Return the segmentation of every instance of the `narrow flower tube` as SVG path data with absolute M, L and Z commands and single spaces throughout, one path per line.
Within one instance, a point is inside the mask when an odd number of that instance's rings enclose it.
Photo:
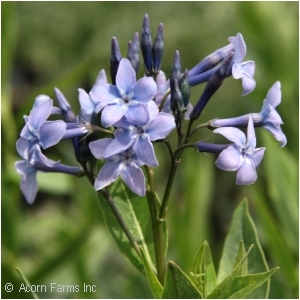
M 111 47 L 110 66 L 110 73 L 113 86 L 114 85 L 116 84 L 116 75 L 118 70 L 119 64 L 122 58 L 119 47 L 117 39 L 114 37 L 113 36 L 111 43 Z
M 189 74 L 187 69 L 186 68 L 185 72 L 182 77 L 179 84 L 180 89 L 182 96 L 183 103 L 185 108 L 188 106 L 190 97 L 190 91 L 189 78 Z
M 217 144 L 205 142 L 203 141 L 201 141 L 196 144 L 196 147 L 199 152 L 205 152 L 219 154 L 224 150 L 230 146 L 232 144 Z

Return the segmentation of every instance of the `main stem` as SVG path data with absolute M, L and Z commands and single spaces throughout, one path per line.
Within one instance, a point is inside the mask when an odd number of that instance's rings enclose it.
M 162 286 L 164 286 L 165 277 L 166 273 L 165 254 L 165 239 L 163 230 L 164 222 L 159 219 L 158 214 L 158 209 L 156 196 L 154 190 L 154 173 L 151 167 L 145 166 L 148 177 L 148 185 L 146 193 L 147 197 L 151 220 L 152 224 L 152 228 L 154 244 L 155 255 L 156 261 L 157 277 Z

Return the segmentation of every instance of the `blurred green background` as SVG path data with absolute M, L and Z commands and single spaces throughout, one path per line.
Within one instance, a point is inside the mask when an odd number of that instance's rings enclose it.
M 36 96 L 43 93 L 55 99 L 53 87 L 59 87 L 71 104 L 74 111 L 78 112 L 78 87 L 90 90 L 100 69 L 104 68 L 109 76 L 110 41 L 113 36 L 117 37 L 123 57 L 127 55 L 127 44 L 136 31 L 140 33 L 144 14 L 148 12 L 153 40 L 159 23 L 164 23 L 165 50 L 162 68 L 169 77 L 175 51 L 180 50 L 182 69 L 192 67 L 208 54 L 228 43 L 227 38 L 241 32 L 247 44 L 246 60 L 254 60 L 256 64 L 255 78 L 257 82 L 256 89 L 246 97 L 241 97 L 242 89 L 240 80 L 227 79 L 204 111 L 200 123 L 216 117 L 223 118 L 259 111 L 270 87 L 279 79 L 282 86 L 282 102 L 277 109 L 284 122 L 282 128 L 288 139 L 287 147 L 281 148 L 271 134 L 262 129 L 257 129 L 257 147 L 267 146 L 264 159 L 258 169 L 259 179 L 252 186 L 235 186 L 235 173 L 218 170 L 214 164 L 215 156 L 199 154 L 189 148 L 185 153 L 177 174 L 168 211 L 169 245 L 168 256 L 187 271 L 198 248 L 205 239 L 209 242 L 217 269 L 225 236 L 234 210 L 244 197 L 249 198 L 250 212 L 255 222 L 262 245 L 270 267 L 281 266 L 271 280 L 270 298 L 298 298 L 298 184 L 299 120 L 298 115 L 299 85 L 299 3 L 286 2 L 1 2 L 2 32 L 1 82 L 2 88 L 2 128 L 2 298 L 29 298 L 31 294 L 18 291 L 21 280 L 14 267 L 19 267 L 33 284 L 46 284 L 47 292 L 39 293 L 39 298 L 151 298 L 151 293 L 146 281 L 119 252 L 103 221 L 95 193 L 85 178 L 75 179 L 66 175 L 42 174 L 38 176 L 39 192 L 34 204 L 28 206 L 19 189 L 20 176 L 14 170 L 14 162 L 20 159 L 15 149 L 15 143 L 24 124 L 23 115 L 28 115 Z M 163 145 L 155 145 L 159 166 L 156 170 L 156 184 L 159 195 L 162 195 L 168 168 L 167 150 Z M 63 142 L 45 152 L 49 157 L 67 164 L 76 164 L 70 143 Z M 56 288 L 50 291 L 50 282 L 59 284 L 80 285 L 80 293 L 59 292 Z M 220 136 L 214 136 L 209 130 L 201 130 L 195 139 L 208 139 L 212 142 L 227 142 Z M 192 103 L 196 104 L 204 85 L 192 89 Z M 83 283 L 96 285 L 96 293 L 83 293 Z M 5 293 L 4 286 L 8 281 L 16 286 L 12 293 Z

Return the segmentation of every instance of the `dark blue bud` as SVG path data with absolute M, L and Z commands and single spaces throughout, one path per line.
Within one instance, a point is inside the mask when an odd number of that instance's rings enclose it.
M 174 57 L 174 59 L 171 73 L 170 78 L 170 85 L 171 91 L 174 86 L 174 83 L 175 79 L 179 82 L 180 82 L 181 76 L 181 71 L 180 58 L 180 54 L 178 50 L 176 50 Z
M 179 86 L 182 96 L 183 102 L 185 109 L 188 106 L 190 97 L 190 91 L 189 78 L 189 74 L 187 69 L 186 68 L 185 72 L 182 77 L 180 81 Z
M 189 70 L 189 73 L 190 77 L 200 74 L 214 67 L 218 64 L 227 56 L 230 51 L 234 50 L 234 44 L 230 44 L 222 48 L 218 49 L 209 55 L 207 56 L 194 67 L 193 68 Z
M 176 80 L 175 78 L 173 87 L 171 89 L 171 96 L 170 100 L 171 104 L 171 110 L 172 110 L 175 117 L 176 120 L 176 114 L 177 112 L 181 112 L 183 107 L 183 99 L 182 94 L 179 88 L 179 85 L 177 79 Z
M 140 54 L 139 56 L 140 51 L 139 48 L 138 33 L 135 33 L 133 41 L 129 41 L 128 45 L 128 49 L 127 58 L 130 62 L 132 66 L 136 73 L 137 74 L 139 69 L 140 61 Z
M 224 79 L 226 78 L 232 63 L 233 56 L 233 52 L 229 52 L 229 53 L 208 81 L 206 86 L 198 102 L 197 103 L 194 107 L 190 115 L 190 119 L 196 120 L 197 119 L 212 96 L 219 88 L 222 84 Z
M 120 61 L 122 58 L 119 47 L 117 39 L 114 37 L 113 36 L 111 43 L 111 47 L 110 66 L 110 73 L 113 86 L 114 85 L 116 84 L 115 79 L 116 81 L 116 76 L 118 69 Z
M 141 42 L 141 48 L 144 61 L 144 67 L 146 76 L 151 76 L 152 74 L 152 40 L 150 27 L 149 22 L 149 18 L 147 14 L 146 14 L 144 18 L 142 31 Z
M 163 24 L 161 23 L 158 28 L 157 33 L 152 50 L 153 62 L 153 71 L 156 76 L 159 73 L 163 55 L 164 49 L 164 45 L 163 28 Z

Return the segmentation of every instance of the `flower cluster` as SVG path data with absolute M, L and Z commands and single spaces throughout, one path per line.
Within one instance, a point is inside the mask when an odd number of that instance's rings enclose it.
M 127 59 L 122 57 L 117 40 L 114 36 L 111 42 L 110 71 L 112 85 L 108 82 L 105 71 L 101 70 L 94 85 L 89 92 L 79 88 L 80 111 L 76 116 L 67 100 L 58 88 L 54 89 L 59 108 L 53 106 L 53 100 L 45 95 L 38 96 L 29 115 L 24 117 L 25 125 L 16 144 L 17 151 L 23 160 L 15 163 L 16 170 L 22 175 L 20 187 L 28 203 L 33 203 L 37 192 L 36 172 L 40 171 L 47 172 L 61 172 L 77 176 L 86 175 L 93 184 L 96 190 L 101 190 L 113 183 L 120 177 L 133 192 L 141 196 L 146 194 L 146 180 L 142 166 L 155 167 L 159 165 L 154 150 L 153 141 L 167 143 L 171 156 L 181 155 L 182 151 L 173 150 L 166 139 L 172 130 L 176 128 L 178 137 L 178 147 L 182 150 L 190 146 L 189 139 L 198 129 L 205 127 L 211 129 L 227 138 L 232 144 L 220 145 L 200 141 L 192 145 L 199 151 L 219 154 L 215 164 L 218 168 L 228 171 L 237 171 L 237 184 L 253 184 L 257 178 L 256 169 L 263 157 L 265 148 L 256 148 L 255 127 L 262 127 L 270 131 L 283 147 L 287 141 L 280 127 L 282 121 L 275 108 L 281 101 L 280 83 L 276 82 L 269 91 L 260 113 L 250 113 L 239 117 L 227 119 L 215 119 L 198 126 L 191 132 L 192 125 L 200 116 L 207 104 L 226 78 L 231 77 L 242 80 L 243 95 L 249 94 L 255 87 L 254 73 L 255 65 L 253 61 L 243 62 L 246 52 L 246 45 L 241 34 L 229 38 L 229 44 L 211 53 L 191 69 L 181 70 L 179 50 L 175 52 L 172 70 L 168 80 L 166 74 L 160 69 L 164 50 L 163 24 L 159 24 L 156 37 L 152 44 L 149 19 L 146 14 L 143 24 L 141 40 L 141 50 L 144 62 L 144 76 L 137 80 L 140 62 L 139 35 L 135 32 L 133 40 L 128 43 Z M 41 151 L 57 144 L 64 139 L 71 139 L 74 149 L 75 156 L 81 167 L 68 166 L 50 160 Z M 199 99 L 193 107 L 190 101 L 190 87 L 202 83 L 207 83 Z M 94 172 L 96 164 L 95 159 L 104 161 L 96 177 Z M 52 115 L 61 115 L 61 120 L 47 120 Z M 188 131 L 183 133 L 183 122 L 189 122 Z M 247 127 L 247 139 L 243 132 L 235 127 Z

